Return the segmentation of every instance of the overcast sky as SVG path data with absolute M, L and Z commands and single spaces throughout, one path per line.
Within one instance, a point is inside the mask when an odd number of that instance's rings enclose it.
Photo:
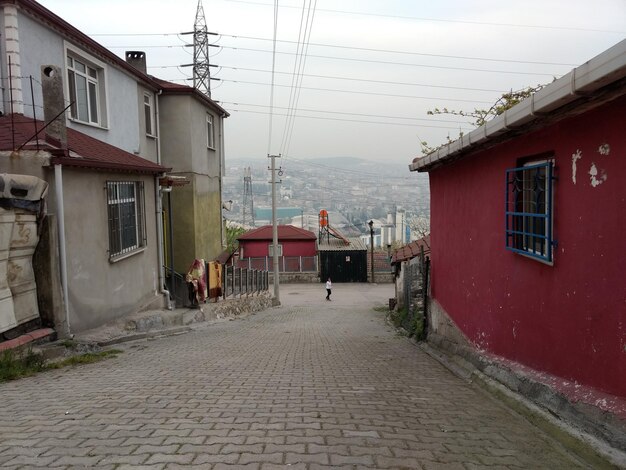
M 222 48 L 211 48 L 212 75 L 222 81 L 212 81 L 212 97 L 232 114 L 226 124 L 226 158 L 254 157 L 265 158 L 268 152 L 299 158 L 348 156 L 407 164 L 420 153 L 420 139 L 434 146 L 471 128 L 466 119 L 453 116 L 427 116 L 429 108 L 463 109 L 488 108 L 504 91 L 550 82 L 626 38 L 626 0 L 487 0 L 477 1 L 455 0 L 341 0 L 279 0 L 272 135 L 269 140 L 274 6 L 270 0 L 202 0 L 209 31 L 220 33 L 210 41 Z M 45 6 L 122 57 L 125 50 L 145 50 L 149 74 L 188 85 L 192 69 L 179 67 L 192 61 L 192 49 L 183 46 L 193 38 L 177 34 L 193 30 L 197 0 L 164 1 L 160 0 L 39 0 Z M 299 35 L 304 35 L 300 28 L 304 5 L 311 27 L 306 59 L 301 62 L 304 72 L 291 136 L 285 129 Z

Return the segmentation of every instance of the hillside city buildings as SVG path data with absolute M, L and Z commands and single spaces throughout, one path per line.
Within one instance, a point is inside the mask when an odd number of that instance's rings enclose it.
M 347 236 L 354 237 L 362 236 L 365 243 L 369 245 L 369 228 L 366 223 L 373 219 L 375 232 L 374 246 L 383 247 L 396 243 L 401 244 L 423 236 L 428 231 L 429 203 L 428 179 L 422 175 L 405 175 L 406 166 L 389 164 L 381 167 L 379 163 L 353 158 L 338 158 L 318 160 L 292 160 L 286 157 L 281 163 L 282 170 L 281 183 L 277 192 L 279 199 L 277 213 L 278 223 L 291 224 L 314 232 L 318 232 L 318 214 L 323 208 L 329 212 L 329 223 Z M 223 179 L 224 189 L 224 199 L 233 201 L 231 211 L 224 213 L 227 220 L 243 224 L 244 196 L 244 173 L 247 168 L 251 168 L 252 194 L 254 199 L 255 227 L 271 223 L 271 196 L 266 162 L 260 157 L 256 159 L 228 161 L 226 168 L 226 175 Z M 249 217 L 245 225 L 252 226 Z

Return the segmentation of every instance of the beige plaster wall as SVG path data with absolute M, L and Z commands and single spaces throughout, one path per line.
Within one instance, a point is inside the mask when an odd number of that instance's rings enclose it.
M 139 310 L 151 303 L 160 304 L 161 297 L 158 293 L 158 271 L 154 191 L 154 178 L 150 175 L 98 173 L 63 168 L 64 191 L 69 309 L 71 330 L 78 331 L 88 329 Z M 107 181 L 144 181 L 145 216 L 147 243 L 142 251 L 115 262 L 110 262 L 108 252 L 109 243 L 106 194 L 105 187 Z
M 154 186 L 154 177 L 150 175 L 108 173 L 62 167 L 63 182 L 70 327 L 73 333 L 94 327 L 136 311 L 148 305 L 161 306 L 163 301 L 158 292 L 158 261 L 157 254 Z M 107 180 L 134 181 L 144 181 L 145 217 L 146 222 L 147 242 L 145 249 L 141 252 L 115 263 L 108 262 L 108 223 L 105 186 Z M 57 210 L 53 168 L 41 167 L 48 162 L 48 154 L 44 152 L 25 151 L 15 155 L 9 152 L 0 152 L 0 172 L 33 175 L 49 182 L 47 201 L 47 212 L 56 220 Z M 49 269 L 57 278 L 53 282 L 60 283 L 60 266 Z M 64 312 L 50 312 L 57 318 L 64 318 Z
M 186 273 L 193 260 L 199 258 L 209 261 L 214 259 L 222 252 L 221 191 L 221 184 L 220 128 L 223 124 L 221 118 L 200 101 L 188 95 L 164 96 L 159 98 L 159 109 L 161 129 L 161 152 L 163 165 L 172 168 L 171 174 L 187 177 L 189 184 L 181 187 L 175 187 L 171 193 L 174 236 L 173 246 L 174 256 L 174 267 L 177 272 Z M 207 148 L 207 131 L 206 116 L 208 112 L 213 116 L 215 149 Z
M 186 273 L 193 260 L 199 257 L 208 261 L 215 259 L 222 252 L 220 215 L 221 199 L 219 188 L 219 178 L 196 174 L 186 173 L 184 175 L 190 180 L 190 184 L 174 188 L 170 194 L 172 198 L 172 215 L 174 231 L 174 267 L 177 272 Z
M 180 95 L 170 96 L 164 95 L 159 97 L 159 116 L 161 147 L 161 161 L 164 166 L 172 168 L 171 172 L 175 174 L 192 170 L 191 154 L 192 138 L 191 139 L 190 117 L 192 98 L 188 96 Z

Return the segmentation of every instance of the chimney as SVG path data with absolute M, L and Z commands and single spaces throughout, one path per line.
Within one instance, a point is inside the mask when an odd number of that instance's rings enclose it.
M 147 74 L 146 57 L 145 52 L 141 51 L 125 51 L 126 62 L 144 74 Z
M 46 129 L 46 134 L 57 142 L 61 148 L 67 148 L 67 138 L 66 117 L 64 112 L 65 106 L 63 89 L 62 72 L 60 68 L 54 65 L 43 65 L 41 70 L 44 116 L 46 124 L 50 123 Z

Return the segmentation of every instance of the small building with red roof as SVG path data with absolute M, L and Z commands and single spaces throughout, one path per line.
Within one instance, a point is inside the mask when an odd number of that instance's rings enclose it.
M 289 225 L 278 225 L 278 240 L 281 271 L 294 271 L 298 270 L 317 271 L 316 257 L 317 253 L 317 237 L 313 232 Z M 273 230 L 271 225 L 267 225 L 249 231 L 238 237 L 239 245 L 239 265 L 259 269 L 272 269 L 272 255 L 271 246 L 273 242 Z M 297 269 L 297 263 L 302 263 Z

